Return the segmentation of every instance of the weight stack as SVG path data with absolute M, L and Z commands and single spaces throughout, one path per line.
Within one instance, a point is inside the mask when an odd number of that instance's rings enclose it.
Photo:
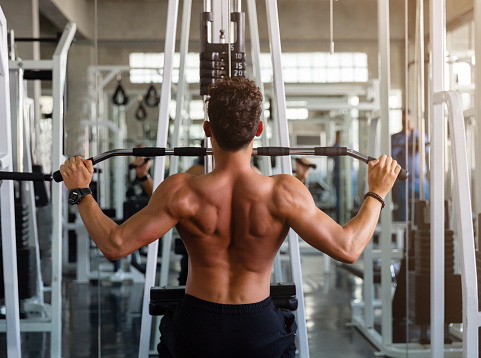
M 417 230 L 414 235 L 414 264 L 415 272 L 421 275 L 430 274 L 431 254 L 431 247 L 430 230 Z M 445 236 L 445 275 L 454 274 L 454 231 L 446 229 L 444 234 Z
M 430 289 L 431 255 L 430 224 L 427 220 L 429 217 L 429 207 L 427 201 L 418 201 L 416 204 L 416 223 L 417 229 L 414 234 L 413 245 L 412 249 L 414 264 L 414 270 L 409 272 L 409 289 L 411 293 L 409 297 L 410 308 L 409 317 L 415 324 L 426 325 L 430 325 Z M 447 200 L 445 203 L 445 239 L 444 243 L 445 255 L 445 323 L 462 323 L 462 303 L 461 276 L 454 274 L 454 232 L 449 227 L 450 220 L 449 216 L 451 205 Z
M 234 77 L 241 77 L 245 78 L 246 72 L 245 35 L 245 13 L 239 12 L 235 12 L 231 13 L 231 22 L 235 23 L 235 42 L 230 44 L 230 50 L 228 43 L 208 43 L 208 24 L 213 21 L 213 15 L 210 11 L 201 13 L 200 26 L 201 43 L 200 44 L 200 96 L 208 95 L 208 89 L 210 84 L 214 83 L 219 79 L 231 76 Z M 231 56 L 231 74 L 229 74 L 229 49 Z M 217 36 L 221 34 L 214 34 L 211 36 Z M 229 36 L 225 32 L 224 37 Z
M 35 247 L 28 247 L 26 248 L 17 249 L 17 275 L 18 281 L 19 299 L 21 300 L 29 298 L 35 295 L 36 289 L 36 283 L 35 274 L 36 270 L 35 265 Z M 2 252 L 0 247 L 0 298 L 5 298 L 4 288 L 5 290 L 3 271 L 3 265 Z
M 27 205 L 24 205 L 17 203 L 15 205 L 15 223 L 16 245 L 17 249 L 26 248 L 28 247 L 29 237 L 29 222 L 28 209 Z M 2 245 L 2 240 L 1 221 L 0 224 L 0 249 Z
M 28 206 L 20 203 L 15 203 L 15 215 L 16 235 L 16 239 L 17 249 L 26 248 L 28 247 L 29 233 L 29 219 Z

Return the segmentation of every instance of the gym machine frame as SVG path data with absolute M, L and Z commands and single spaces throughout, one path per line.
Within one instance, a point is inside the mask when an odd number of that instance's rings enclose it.
M 13 182 L 0 182 L 0 203 L 4 215 L 1 215 L 2 233 L 2 246 L 4 282 L 5 292 L 6 316 L 7 356 L 10 358 L 17 357 L 21 357 L 20 327 L 19 312 L 18 278 L 16 271 L 17 264 L 16 247 L 16 239 L 14 215 L 5 215 L 5 213 L 14 213 L 14 199 Z M 3 12 L 0 6 L 0 139 L 0 168 L 3 170 L 12 171 L 12 165 L 11 120 L 10 113 L 9 75 L 8 62 L 7 31 L 7 23 Z
M 64 134 L 63 123 L 63 98 L 65 87 L 67 53 L 76 31 L 76 24 L 70 22 L 66 26 L 55 50 L 52 60 L 31 60 L 13 61 L 9 63 L 10 69 L 47 70 L 52 70 L 53 116 L 53 168 L 59 167 L 62 163 L 64 158 L 62 154 Z M 53 185 L 52 190 L 53 230 L 52 235 L 52 275 L 51 316 L 49 320 L 40 322 L 20 322 L 20 330 L 27 332 L 51 332 L 51 339 L 50 348 L 52 357 L 61 357 L 61 309 L 62 305 L 61 296 L 62 262 L 62 185 Z M 4 267 L 8 267 L 12 273 L 11 267 L 16 267 L 10 258 L 4 260 Z M 15 311 L 15 307 L 7 301 L 7 312 Z M 0 331 L 8 331 L 5 322 L 0 322 Z M 7 221 L 6 214 L 1 219 Z M 3 195 L 2 196 L 2 208 L 4 208 Z M 1 143 L 11 143 L 10 138 L 9 140 Z M 11 278 L 5 282 L 7 286 Z M 7 209 L 9 213 L 14 210 Z M 9 161 L 7 167 L 11 166 Z M 7 202 L 5 208 L 9 207 Z M 6 131 L 3 133 L 12 133 Z
M 172 80 L 173 56 L 175 49 L 175 35 L 177 22 L 178 0 L 169 0 L 168 4 L 166 38 L 164 52 L 164 75 L 161 93 L 161 100 L 159 112 L 159 122 L 157 140 L 157 147 L 166 147 L 169 119 L 168 113 Z M 274 75 L 274 81 L 279 123 L 280 146 L 289 147 L 289 143 L 285 101 L 284 83 L 282 79 L 281 57 L 279 27 L 277 12 L 277 2 L 273 0 L 266 0 L 268 19 L 268 25 L 272 56 Z M 291 230 L 288 236 L 291 262 L 291 271 L 296 285 L 297 295 L 300 304 L 297 312 L 299 348 L 301 358 L 309 357 L 304 307 L 304 300 L 302 288 L 302 278 L 300 268 L 299 244 L 297 235 Z M 158 240 L 149 245 L 142 317 L 142 322 L 139 358 L 147 358 L 150 342 L 151 320 L 148 310 L 150 287 L 154 286 L 155 280 L 155 270 L 158 247 Z M 222 23 L 228 24 L 228 34 L 230 44 L 230 11 L 225 15 L 218 11 L 221 7 L 219 0 L 213 0 L 214 20 L 210 35 L 212 43 L 213 34 L 218 34 L 220 29 L 219 13 L 226 19 Z M 164 178 L 165 157 L 156 158 L 154 180 L 154 187 L 157 187 Z M 282 159 L 282 172 L 291 174 L 291 159 L 286 157 Z M 163 258 L 166 251 L 170 252 L 170 240 L 163 240 Z M 204 12 L 211 12 L 211 0 L 204 0 Z M 205 169 L 212 169 L 207 159 Z M 238 12 L 238 6 L 235 6 L 234 12 Z M 161 279 L 161 286 L 166 284 Z M 230 50 L 229 52 L 229 68 L 230 64 Z M 208 148 L 209 141 L 205 140 Z M 162 267 L 166 266 L 164 261 Z M 239 1 L 236 5 L 240 5 Z

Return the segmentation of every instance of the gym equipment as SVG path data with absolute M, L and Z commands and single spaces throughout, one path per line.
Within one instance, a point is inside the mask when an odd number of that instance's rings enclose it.
M 6 341 L 7 356 L 10 358 L 21 356 L 21 351 L 19 307 L 18 277 L 15 269 L 17 266 L 16 243 L 15 222 L 13 215 L 1 215 L 2 250 L 4 283 L 9 287 L 5 295 L 6 318 L 5 330 L 7 338 Z M 0 168 L 11 172 L 13 165 L 10 102 L 9 75 L 7 37 L 7 23 L 3 11 L 0 6 Z M 14 212 L 14 187 L 12 182 L 4 182 L 0 181 L 0 203 L 2 212 L 10 213 Z M 6 328 L 8 322 L 8 331 Z
M 22 320 L 22 326 L 15 324 L 18 317 L 18 305 L 17 276 L 12 268 L 16 266 L 16 256 L 12 254 L 9 242 L 14 235 L 9 227 L 10 223 L 9 216 L 13 221 L 13 215 L 2 215 L 3 242 L 2 246 L 5 281 L 6 287 L 14 287 L 5 291 L 6 300 L 7 322 L 0 320 L 0 331 L 7 332 L 8 357 L 18 357 L 20 353 L 20 347 L 10 348 L 16 345 L 15 340 L 20 337 L 20 332 L 50 332 L 50 353 L 52 357 L 61 357 L 61 320 L 62 308 L 61 291 L 62 269 L 61 261 L 62 243 L 62 186 L 52 186 L 52 196 L 53 229 L 52 236 L 52 274 L 51 297 L 50 305 L 44 304 L 36 304 L 35 311 L 42 310 L 42 320 Z M 60 166 L 63 161 L 62 155 L 64 134 L 63 123 L 67 54 L 76 31 L 76 25 L 68 22 L 57 45 L 52 59 L 27 61 L 11 59 L 10 64 L 6 62 L 7 47 L 0 44 L 0 54 L 2 61 L 0 67 L 0 109 L 9 108 L 10 95 L 8 88 L 3 88 L 3 83 L 8 76 L 8 71 L 25 71 L 52 70 L 53 119 L 52 152 L 52 161 L 53 167 Z M 13 164 L 11 153 L 11 135 L 9 122 L 5 123 L 11 117 L 5 111 L 0 117 L 2 141 L 0 139 L 0 158 L 3 170 L 9 170 Z M 1 204 L 2 212 L 9 213 L 14 212 L 9 203 L 9 186 L 14 183 L 2 182 Z M 4 17 L 0 15 L 0 29 L 5 25 Z M 23 146 L 17 146 L 15 150 L 23 150 Z M 12 46 L 15 41 L 11 41 Z M 33 188 L 31 192 L 33 198 Z
M 398 335 L 405 339 L 404 334 L 406 313 L 411 323 L 419 327 L 420 337 L 420 344 L 430 344 L 428 332 L 431 314 L 429 305 L 430 299 L 431 264 L 430 255 L 431 250 L 430 235 L 431 227 L 426 214 L 429 210 L 429 205 L 427 201 L 416 201 L 416 227 L 411 232 L 408 252 L 408 259 L 403 259 L 401 271 L 408 269 L 408 283 L 403 272 L 397 285 L 393 300 L 393 330 L 399 329 Z M 445 214 L 445 280 L 446 287 L 445 296 L 446 303 L 445 310 L 445 325 L 462 322 L 462 297 L 458 294 L 461 290 L 461 275 L 455 274 L 454 263 L 454 232 L 449 228 L 451 207 L 450 203 L 446 201 L 444 206 Z M 406 312 L 406 294 L 409 290 L 409 312 Z M 407 268 L 406 262 L 410 262 Z M 445 344 L 449 340 L 445 338 Z M 448 330 L 444 331 L 447 336 Z M 395 343 L 404 343 L 405 341 Z
M 150 291 L 150 296 L 149 311 L 150 315 L 164 315 L 170 307 L 174 306 L 180 303 L 185 293 L 185 287 L 152 287 Z M 295 297 L 296 291 L 296 286 L 292 283 L 278 283 L 276 284 L 271 284 L 270 289 L 270 295 L 275 306 L 293 311 L 297 310 L 298 304 L 297 298 Z
M 209 148 L 191 147 L 166 148 L 152 147 L 141 147 L 143 148 L 123 149 L 117 149 L 106 152 L 90 158 L 94 165 L 110 158 L 120 156 L 136 156 L 153 157 L 173 155 L 176 156 L 200 156 L 213 155 L 213 149 Z M 279 156 L 302 155 L 333 156 L 349 156 L 367 163 L 376 159 L 345 147 L 325 147 L 303 148 L 273 147 L 259 147 L 253 149 L 252 154 L 262 156 Z M 55 180 L 57 183 L 63 181 L 60 171 L 56 171 L 52 175 L 39 173 L 0 172 L 0 180 L 39 181 L 48 181 Z M 398 176 L 398 180 L 406 180 L 410 174 L 403 168 Z
M 142 121 L 146 119 L 147 117 L 147 113 L 143 105 L 141 96 L 139 96 L 138 101 L 138 106 L 136 110 L 135 111 L 135 118 L 140 121 Z
M 147 106 L 151 107 L 155 107 L 159 105 L 160 101 L 160 95 L 158 95 L 157 91 L 153 84 L 151 84 L 147 91 L 147 92 L 144 97 L 144 101 Z
M 119 75 L 117 78 L 117 86 L 112 98 L 113 103 L 118 106 L 126 105 L 128 103 L 129 99 L 121 83 L 121 78 Z
M 212 12 L 203 12 L 201 15 L 201 26 L 200 33 L 201 37 L 200 58 L 200 96 L 208 95 L 208 89 L 209 85 L 219 79 L 226 77 L 241 77 L 245 78 L 246 61 L 245 44 L 245 13 L 239 12 L 234 12 L 230 13 L 230 19 L 235 24 L 236 34 L 235 36 L 236 40 L 234 43 L 210 43 L 208 40 L 208 28 L 209 22 L 213 22 L 214 16 Z M 226 34 L 222 33 L 221 37 Z

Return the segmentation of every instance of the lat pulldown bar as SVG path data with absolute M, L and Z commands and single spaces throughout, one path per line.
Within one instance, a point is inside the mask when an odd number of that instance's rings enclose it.
M 177 156 L 204 156 L 213 154 L 213 148 L 191 147 L 165 148 L 150 147 L 141 147 L 143 148 L 123 149 L 119 149 L 111 150 L 93 157 L 89 158 L 94 165 L 115 156 L 136 156 L 151 157 L 172 155 Z M 252 154 L 262 156 L 310 155 L 323 156 L 349 156 L 367 163 L 372 160 L 376 160 L 376 158 L 365 155 L 346 147 L 324 147 L 302 148 L 276 147 L 260 147 L 253 149 Z M 58 182 L 64 181 L 59 170 L 52 174 L 34 173 L 0 172 L 0 180 L 37 181 L 49 181 L 54 180 Z M 408 178 L 409 174 L 404 167 L 399 174 L 398 179 L 404 181 Z

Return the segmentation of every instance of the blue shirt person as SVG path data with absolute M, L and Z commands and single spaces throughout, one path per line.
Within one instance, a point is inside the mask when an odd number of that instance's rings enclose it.
M 402 121 L 403 128 L 402 131 L 391 136 L 392 156 L 402 168 L 406 168 L 409 172 L 408 185 L 408 197 L 406 198 L 406 182 L 396 181 L 393 188 L 393 201 L 397 206 L 397 210 L 395 209 L 393 217 L 395 221 L 406 221 L 406 207 L 410 208 L 410 201 L 413 189 L 415 199 L 424 200 L 428 198 L 429 185 L 425 177 L 426 167 L 421 168 L 421 158 L 419 148 L 419 131 L 414 129 L 412 115 L 408 110 L 407 117 L 404 110 Z M 421 176 L 424 176 L 424 198 L 420 198 L 420 194 Z M 427 136 L 424 137 L 425 148 L 426 155 L 429 150 Z M 408 152 L 406 157 L 406 125 L 407 127 L 407 134 Z M 413 147 L 416 149 L 413 154 Z

